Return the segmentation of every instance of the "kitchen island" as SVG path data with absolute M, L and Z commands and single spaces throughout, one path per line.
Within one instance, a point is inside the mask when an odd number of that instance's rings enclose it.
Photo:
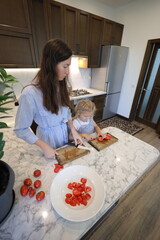
M 157 160 L 159 157 L 159 151 L 153 147 L 146 143 L 116 128 L 110 127 L 103 129 L 104 132 L 108 132 L 119 139 L 117 142 L 99 152 L 92 147 L 87 142 L 86 146 L 90 149 L 90 154 L 84 156 L 69 163 L 65 164 L 65 168 L 75 165 L 81 165 L 89 167 L 99 174 L 104 184 L 105 192 L 105 198 L 103 207 L 95 217 L 83 222 L 73 222 L 66 220 L 57 214 L 57 212 L 52 207 L 50 199 L 50 187 L 54 178 L 57 174 L 53 172 L 54 164 L 58 162 L 54 159 L 46 160 L 38 147 L 26 143 L 22 140 L 17 138 L 11 129 L 4 129 L 4 139 L 6 140 L 5 153 L 3 160 L 7 162 L 13 169 L 15 173 L 15 182 L 14 186 L 15 196 L 15 201 L 14 206 L 10 215 L 4 224 L 0 227 L 0 240 L 4 239 L 15 240 L 41 240 L 43 239 L 48 240 L 53 239 L 60 240 L 67 239 L 74 240 L 79 239 L 110 209 L 111 209 L 118 200 Z M 33 171 L 38 168 L 43 172 L 41 176 L 42 184 L 41 190 L 45 191 L 46 195 L 45 199 L 41 202 L 37 202 L 35 198 L 23 197 L 21 196 L 19 191 L 24 179 L 28 177 L 33 179 Z

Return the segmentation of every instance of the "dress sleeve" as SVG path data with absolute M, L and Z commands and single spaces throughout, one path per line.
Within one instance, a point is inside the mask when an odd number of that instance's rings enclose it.
M 30 128 L 31 125 L 33 121 L 35 112 L 35 103 L 32 95 L 30 94 L 22 94 L 19 100 L 19 105 L 15 121 L 15 126 L 14 131 L 18 137 L 22 139 L 31 144 L 35 143 L 38 139 L 38 137 L 34 134 Z

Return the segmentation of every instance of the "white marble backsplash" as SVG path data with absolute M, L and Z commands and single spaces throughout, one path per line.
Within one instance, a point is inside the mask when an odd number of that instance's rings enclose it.
M 73 89 L 90 88 L 91 82 L 91 69 L 87 68 L 81 69 L 83 68 L 78 68 L 78 57 L 74 56 L 72 59 L 70 69 L 69 79 Z M 7 73 L 12 75 L 17 78 L 17 79 L 19 82 L 13 84 L 13 88 L 17 99 L 20 97 L 23 87 L 27 85 L 27 84 L 31 82 L 37 73 L 39 69 L 37 68 L 24 68 L 26 69 L 18 68 L 13 68 L 11 69 L 6 69 Z

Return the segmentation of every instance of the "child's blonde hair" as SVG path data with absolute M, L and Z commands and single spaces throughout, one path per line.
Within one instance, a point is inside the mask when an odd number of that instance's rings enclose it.
M 95 104 L 90 100 L 86 99 L 84 100 L 80 100 L 77 104 L 75 108 L 75 116 L 76 116 L 80 113 L 81 113 L 85 111 L 89 112 L 93 112 L 93 116 L 95 114 L 96 108 Z

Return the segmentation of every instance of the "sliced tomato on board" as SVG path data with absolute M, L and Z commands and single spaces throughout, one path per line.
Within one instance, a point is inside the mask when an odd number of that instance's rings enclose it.
M 103 141 L 103 137 L 101 135 L 97 137 L 97 140 L 101 142 Z

